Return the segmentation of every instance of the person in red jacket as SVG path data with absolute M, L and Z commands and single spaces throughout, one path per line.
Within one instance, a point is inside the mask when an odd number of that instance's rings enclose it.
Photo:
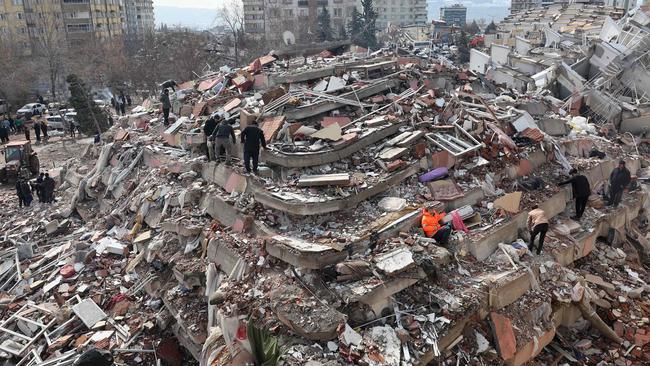
M 438 213 L 431 208 L 423 208 L 423 213 L 421 221 L 422 228 L 426 236 L 435 239 L 437 243 L 443 246 L 447 245 L 451 232 L 451 228 L 445 224 L 441 224 L 440 221 L 447 215 L 444 212 Z

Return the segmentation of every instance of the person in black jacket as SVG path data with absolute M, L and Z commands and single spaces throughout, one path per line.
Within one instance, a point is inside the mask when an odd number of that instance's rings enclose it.
M 618 167 L 613 170 L 610 176 L 610 184 L 608 206 L 612 206 L 617 207 L 621 200 L 624 189 L 630 184 L 631 180 L 631 176 L 630 171 L 626 168 L 626 164 L 624 160 L 620 160 Z
M 164 126 L 168 126 L 169 124 L 169 117 L 171 106 L 170 98 L 168 89 L 164 89 L 161 94 L 160 99 L 159 99 L 162 105 L 163 117 L 163 122 Z
M 235 134 L 233 128 L 226 120 L 222 120 L 213 131 L 212 138 L 215 142 L 214 143 L 214 151 L 215 159 L 218 160 L 220 159 L 221 151 L 222 147 L 225 151 L 225 160 L 226 164 L 230 164 L 230 158 L 232 147 L 236 142 Z
M 204 123 L 203 130 L 206 140 L 207 147 L 208 153 L 208 161 L 214 160 L 214 142 L 211 137 L 217 125 L 216 121 L 212 116 Z
M 247 172 L 251 172 L 250 162 L 251 158 L 253 162 L 253 171 L 256 175 L 258 171 L 258 166 L 260 146 L 266 150 L 266 143 L 264 133 L 257 125 L 257 121 L 253 121 L 251 125 L 247 126 L 241 133 L 241 143 L 244 144 L 244 165 Z
M 573 196 L 575 199 L 575 216 L 571 218 L 578 221 L 582 216 L 586 207 L 589 197 L 591 194 L 591 188 L 587 177 L 583 175 L 578 173 L 577 169 L 571 169 L 570 174 L 572 177 L 558 184 L 561 186 L 571 183 L 572 186 Z

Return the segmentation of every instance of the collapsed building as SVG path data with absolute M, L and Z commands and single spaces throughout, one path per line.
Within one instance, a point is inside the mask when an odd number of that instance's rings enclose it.
M 499 26 L 498 39 L 489 41 L 489 53 L 475 49 L 471 51 L 470 69 L 486 77 L 491 83 L 505 85 L 519 92 L 546 90 L 565 102 L 564 111 L 587 117 L 598 125 L 610 125 L 621 132 L 629 132 L 635 135 L 645 135 L 650 121 L 647 115 L 650 87 L 650 72 L 648 68 L 648 54 L 650 50 L 650 17 L 647 8 L 643 7 L 623 16 L 615 8 L 597 7 L 580 4 L 574 4 L 561 8 L 555 7 L 538 9 L 516 14 Z
M 571 107 L 579 100 L 588 107 L 587 86 L 569 89 L 567 77 L 522 89 L 473 69 L 467 70 L 423 58 L 383 50 L 368 54 L 322 52 L 317 56 L 295 59 L 266 55 L 239 69 L 227 68 L 181 84 L 173 95 L 171 126 L 163 126 L 158 102 L 151 98 L 120 119 L 103 137 L 103 144 L 93 145 L 55 170 L 61 198 L 51 211 L 32 211 L 28 218 L 7 218 L 4 228 L 1 272 L 4 310 L 0 333 L 0 353 L 18 365 L 69 365 L 89 347 L 111 351 L 119 362 L 130 364 L 165 364 L 238 365 L 253 363 L 276 365 L 347 365 L 508 364 L 571 362 L 624 365 L 649 363 L 650 332 L 647 265 L 650 246 L 647 224 L 648 191 L 642 185 L 631 188 L 618 208 L 606 208 L 601 195 L 613 167 L 623 158 L 639 182 L 647 178 L 647 162 L 639 146 Z M 257 121 L 267 141 L 258 175 L 246 174 L 239 165 L 207 161 L 202 126 L 210 116 L 218 116 L 240 130 Z M 557 186 L 571 168 L 581 169 L 594 187 L 585 216 L 579 223 L 571 219 L 571 188 Z M 532 255 L 527 248 L 526 213 L 537 204 L 544 209 L 552 223 L 541 255 Z M 422 234 L 420 219 L 423 206 L 435 207 L 456 230 L 446 247 Z M 608 93 L 614 79 L 623 83 L 622 73 L 606 83 L 590 84 L 589 90 Z M 554 64 L 558 75 L 574 67 Z M 565 88 L 575 100 L 563 101 Z M 235 144 L 236 156 L 244 155 L 240 144 Z

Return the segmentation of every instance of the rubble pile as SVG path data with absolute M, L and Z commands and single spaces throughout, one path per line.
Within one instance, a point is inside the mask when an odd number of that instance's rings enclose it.
M 3 313 L 1 355 L 20 364 L 73 360 L 91 348 L 110 351 L 117 362 L 129 364 L 240 365 L 253 362 L 274 365 L 328 365 L 523 364 L 529 361 L 635 364 L 649 363 L 647 280 L 647 189 L 639 184 L 632 186 L 619 207 L 604 207 L 605 184 L 613 167 L 622 158 L 641 183 L 645 178 L 646 157 L 605 122 L 588 120 L 566 104 L 550 84 L 523 92 L 509 85 L 496 85 L 480 73 L 402 52 L 383 50 L 371 54 L 331 53 L 296 60 L 265 55 L 244 68 L 220 70 L 180 84 L 173 94 L 170 126 L 164 126 L 158 104 L 152 97 L 123 117 L 83 154 L 68 161 L 58 176 L 58 202 L 4 214 L 0 284 Z M 257 175 L 246 173 L 239 162 L 244 153 L 240 143 L 233 145 L 234 162 L 208 161 L 203 125 L 211 117 L 232 125 L 236 135 L 255 122 L 262 129 L 267 143 Z M 584 218 L 574 221 L 570 187 L 559 185 L 575 167 L 589 178 L 593 192 Z M 528 250 L 527 214 L 536 205 L 546 210 L 550 228 L 540 256 Z M 454 229 L 447 244 L 424 235 L 420 222 L 423 206 L 443 214 L 442 223 Z

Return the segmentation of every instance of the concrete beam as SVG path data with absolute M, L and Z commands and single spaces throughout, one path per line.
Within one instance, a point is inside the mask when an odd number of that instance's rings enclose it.
M 358 140 L 339 149 L 320 152 L 306 153 L 285 153 L 277 151 L 265 150 L 261 151 L 260 160 L 268 164 L 289 168 L 298 168 L 314 166 L 326 164 L 341 160 L 351 155 L 360 150 L 377 142 L 398 132 L 400 127 L 405 123 L 397 123 L 362 137 Z M 240 157 L 243 157 L 243 150 L 240 149 Z
M 295 202 L 285 201 L 271 195 L 264 187 L 257 185 L 249 184 L 254 195 L 256 201 L 261 203 L 265 206 L 293 215 L 304 216 L 316 215 L 339 211 L 356 207 L 359 203 L 385 191 L 391 187 L 398 184 L 402 181 L 418 172 L 419 168 L 419 164 L 414 164 L 392 175 L 383 181 L 362 191 L 355 195 L 346 198 L 323 202 L 317 202 L 313 203 L 307 202 Z
M 286 111 L 284 114 L 288 120 L 301 120 L 310 117 L 316 116 L 341 107 L 345 106 L 346 104 L 329 101 L 320 102 Z M 400 82 L 399 80 L 391 79 L 387 80 L 383 80 L 367 86 L 355 91 L 348 92 L 341 95 L 339 97 L 355 101 L 366 98 L 398 86 Z

